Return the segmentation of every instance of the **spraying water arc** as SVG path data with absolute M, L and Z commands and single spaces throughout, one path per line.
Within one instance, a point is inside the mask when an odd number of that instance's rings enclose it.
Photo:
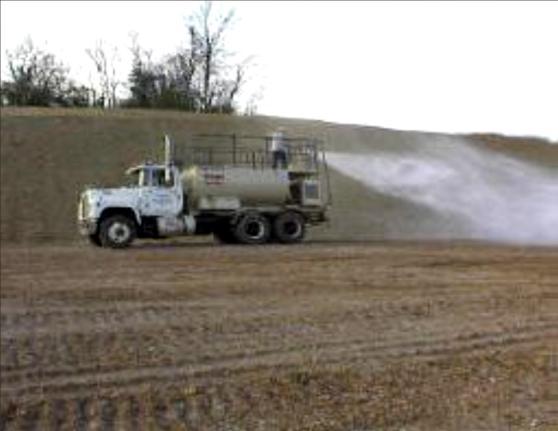
M 553 171 L 488 150 L 472 146 L 465 140 L 455 140 L 450 143 L 424 143 L 411 149 L 391 152 L 369 152 L 365 154 L 333 153 L 328 154 L 329 163 L 334 169 L 380 193 L 421 205 L 467 226 L 468 238 L 528 244 L 558 244 L 558 170 Z M 449 231 L 447 237 L 452 238 Z

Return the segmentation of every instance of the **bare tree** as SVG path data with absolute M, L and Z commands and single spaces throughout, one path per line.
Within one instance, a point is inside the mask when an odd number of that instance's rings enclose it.
M 235 65 L 231 61 L 232 54 L 225 47 L 225 36 L 234 16 L 233 10 L 219 15 L 214 12 L 212 2 L 206 2 L 187 20 L 188 44 L 162 61 L 154 64 L 146 51 L 140 48 L 136 36 L 132 36 L 132 48 L 133 62 L 129 80 L 131 97 L 127 104 L 129 106 L 179 109 L 188 111 L 230 113 L 235 112 L 234 102 L 246 79 L 246 71 L 248 60 Z
M 204 112 L 212 112 L 220 110 L 224 105 L 232 107 L 232 102 L 240 87 L 244 70 L 242 65 L 237 66 L 235 76 L 232 80 L 223 78 L 226 72 L 226 58 L 229 54 L 225 48 L 225 33 L 231 24 L 235 12 L 231 10 L 224 14 L 214 16 L 212 2 L 206 1 L 190 19 L 188 27 L 190 39 L 190 54 L 193 60 L 199 63 L 198 77 L 201 81 L 200 90 L 200 110 Z
M 116 92 L 121 83 L 118 79 L 117 74 L 116 66 L 119 60 L 118 48 L 114 47 L 109 52 L 109 48 L 104 46 L 104 42 L 100 40 L 93 49 L 86 49 L 87 54 L 93 62 L 97 74 L 103 102 L 103 106 L 109 108 L 114 108 L 117 104 Z
M 27 38 L 22 45 L 11 52 L 6 51 L 10 81 L 2 82 L 2 94 L 10 105 L 25 105 L 46 106 L 63 102 L 68 81 L 68 69 L 61 63 L 57 61 L 53 54 L 45 52 L 34 45 L 31 39 Z

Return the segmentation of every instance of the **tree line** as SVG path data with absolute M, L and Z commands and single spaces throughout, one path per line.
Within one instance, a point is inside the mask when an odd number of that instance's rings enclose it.
M 116 70 L 117 49 L 109 49 L 101 40 L 95 47 L 85 50 L 94 67 L 97 84 L 86 85 L 80 84 L 70 77 L 69 69 L 52 54 L 39 48 L 29 39 L 14 50 L 6 52 L 9 79 L 1 83 L 1 96 L 3 104 L 15 106 L 49 106 L 82 107 L 96 106 L 104 108 L 127 107 L 173 109 L 209 113 L 233 113 L 237 110 L 236 99 L 246 79 L 247 62 L 232 63 L 226 45 L 226 34 L 234 16 L 234 10 L 220 15 L 215 11 L 211 2 L 204 2 L 186 21 L 187 41 L 182 48 L 158 61 L 153 61 L 151 53 L 140 46 L 137 36 L 133 37 L 131 49 L 132 57 L 131 71 L 126 82 L 121 82 Z M 129 97 L 122 100 L 118 99 L 118 91 L 125 87 L 129 88 Z

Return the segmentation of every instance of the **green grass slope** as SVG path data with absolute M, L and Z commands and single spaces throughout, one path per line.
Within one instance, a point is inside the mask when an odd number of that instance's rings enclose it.
M 160 136 L 167 132 L 179 146 L 187 144 L 193 135 L 208 133 L 234 133 L 248 135 L 263 135 L 271 133 L 276 127 L 284 126 L 288 135 L 315 137 L 324 140 L 328 151 L 358 152 L 389 151 L 410 151 L 422 140 L 443 136 L 451 140 L 452 136 L 396 131 L 378 128 L 336 124 L 314 121 L 266 117 L 242 117 L 194 114 L 165 111 L 122 110 L 111 112 L 92 110 L 19 108 L 2 108 L 1 113 L 0 155 L 1 159 L 1 199 L 0 226 L 2 242 L 47 242 L 76 240 L 76 210 L 79 191 L 87 184 L 115 185 L 124 180 L 123 172 L 129 166 L 160 155 Z M 331 175 L 333 202 L 330 223 L 315 230 L 311 237 L 343 240 L 401 238 L 464 238 L 465 230 L 453 220 L 434 213 L 428 208 L 376 192 L 332 170 Z M 558 166 L 558 146 L 535 140 L 528 142 L 494 136 L 478 135 L 467 138 L 476 144 L 545 166 Z

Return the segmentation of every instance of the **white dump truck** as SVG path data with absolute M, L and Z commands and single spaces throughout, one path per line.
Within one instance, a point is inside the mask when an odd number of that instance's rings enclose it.
M 165 134 L 165 154 L 163 163 L 147 162 L 131 168 L 126 172 L 131 178 L 130 186 L 117 188 L 88 188 L 80 194 L 78 209 L 78 231 L 98 246 L 114 248 L 126 248 L 137 238 L 165 238 L 178 235 L 212 235 L 222 243 L 255 244 L 274 242 L 290 244 L 303 240 L 307 226 L 324 223 L 331 200 L 327 167 L 322 142 L 300 138 L 282 139 L 282 148 L 277 149 L 276 138 L 215 135 L 198 136 L 197 138 L 211 140 L 198 147 L 188 146 L 183 161 L 176 161 L 174 146 Z

